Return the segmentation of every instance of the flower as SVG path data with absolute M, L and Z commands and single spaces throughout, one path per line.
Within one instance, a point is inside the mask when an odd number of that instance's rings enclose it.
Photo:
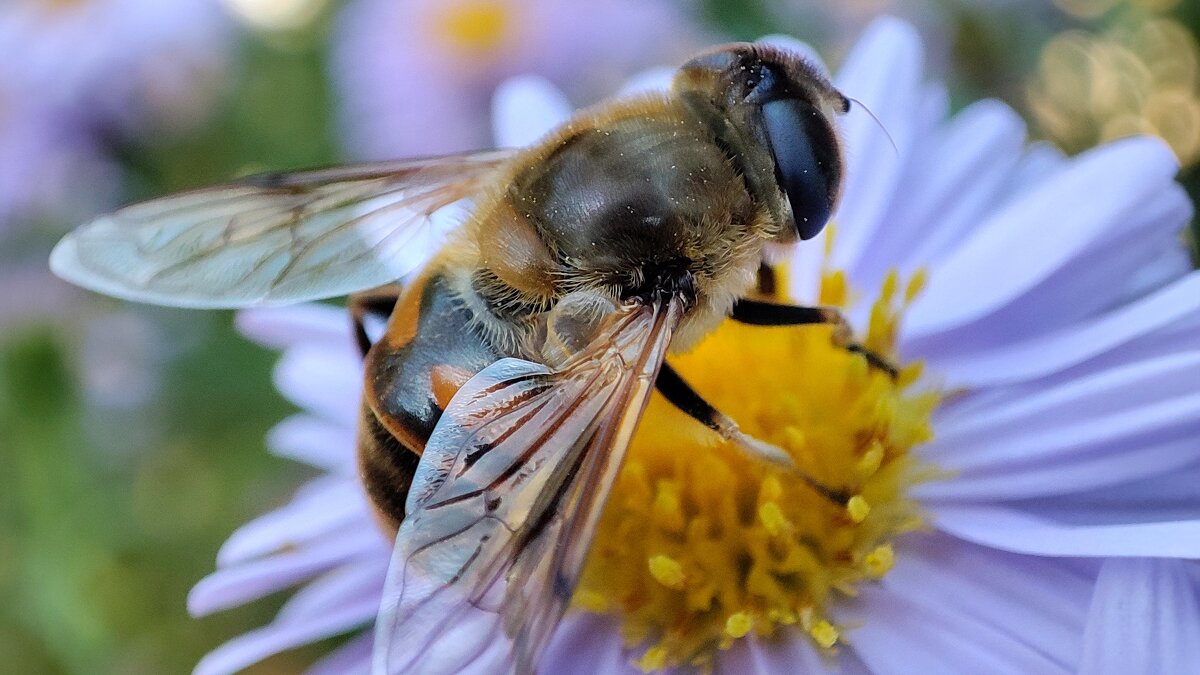
M 136 138 L 153 139 L 155 131 L 187 129 L 203 120 L 219 88 L 220 76 L 228 64 L 231 26 L 214 0 L 179 0 L 167 3 L 150 0 L 16 0 L 0 8 L 0 52 L 7 56 L 0 64 L 0 81 L 36 108 L 74 115 L 86 115 L 92 124 L 108 131 L 118 131 Z
M 620 0 L 605 3 L 544 0 L 417 0 L 399 3 L 388 0 L 354 0 L 342 11 L 333 40 L 333 78 L 340 96 L 340 115 L 344 141 L 350 156 L 375 159 L 415 156 L 486 147 L 492 140 L 488 135 L 488 105 L 493 87 L 509 76 L 531 72 L 546 77 L 582 99 L 611 89 L 635 69 L 680 59 L 696 45 L 695 30 L 667 0 Z
M 789 295 L 801 301 L 848 302 L 852 319 L 873 348 L 893 346 L 906 371 L 895 386 L 811 332 L 738 337 L 745 350 L 789 349 L 794 358 L 846 360 L 812 378 L 842 378 L 845 390 L 878 409 L 842 412 L 853 423 L 865 416 L 891 425 L 882 451 L 850 461 L 813 451 L 812 460 L 871 475 L 897 469 L 870 493 L 866 487 L 837 514 L 829 503 L 813 516 L 813 552 L 845 552 L 842 567 L 818 564 L 799 578 L 830 587 L 822 594 L 785 588 L 774 570 L 714 577 L 731 606 L 741 597 L 802 603 L 794 614 L 762 604 L 724 616 L 722 641 L 658 630 L 615 590 L 582 584 L 575 605 L 594 610 L 569 613 L 541 663 L 544 672 L 622 672 L 709 660 L 727 672 L 1071 672 L 1109 661 L 1115 646 L 1140 641 L 1116 656 L 1132 670 L 1178 670 L 1197 648 L 1182 634 L 1200 624 L 1195 561 L 1200 555 L 1200 445 L 1200 400 L 1193 385 L 1200 372 L 1200 273 L 1192 272 L 1178 236 L 1193 209 L 1173 179 L 1177 162 L 1160 140 L 1123 140 L 1069 159 L 1047 146 L 1025 147 L 1024 126 L 1010 109 L 996 101 L 981 101 L 948 118 L 946 91 L 923 81 L 920 42 L 909 25 L 886 18 L 871 25 L 838 72 L 835 84 L 862 103 L 843 120 L 848 176 L 832 234 L 801 248 L 787 269 Z M 188 606 L 201 615 L 304 582 L 269 626 L 231 641 L 201 661 L 199 673 L 229 672 L 283 649 L 344 632 L 360 633 L 316 668 L 319 673 L 367 668 L 374 619 L 390 547 L 375 528 L 354 475 L 353 428 L 361 369 L 342 313 L 326 306 L 242 313 L 241 326 L 254 340 L 286 350 L 276 374 L 280 390 L 306 411 L 280 424 L 269 439 L 273 450 L 325 470 L 289 504 L 236 531 L 218 557 L 219 570 L 195 587 Z M 759 473 L 756 494 L 727 479 L 748 512 L 707 511 L 701 498 L 680 509 L 671 496 L 714 485 L 651 483 L 649 529 L 680 518 L 723 517 L 749 539 L 804 528 L 784 488 Z M 786 436 L 796 428 L 793 456 L 803 457 L 805 443 L 828 431 L 828 418 L 806 427 L 805 407 L 787 403 L 805 389 L 747 390 L 750 376 L 728 385 L 761 413 L 751 423 Z M 642 582 L 690 593 L 688 555 L 724 558 L 727 544 L 709 536 L 704 551 L 663 551 L 646 557 Z M 501 117 L 539 104 L 522 88 L 503 90 L 497 108 Z M 619 554 L 657 535 L 654 529 L 625 532 L 627 545 L 606 538 L 602 528 L 596 546 Z M 621 481 L 634 483 L 657 459 L 631 451 Z M 614 494 L 605 516 L 639 506 L 636 490 Z M 680 607 L 665 591 L 655 590 L 669 611 Z M 660 436 L 668 429 L 648 419 L 645 429 Z M 728 465 L 720 475 L 759 471 Z M 925 420 L 933 439 L 919 444 Z
M 41 222 L 61 223 L 81 219 L 115 203 L 119 179 L 118 168 L 100 150 L 73 116 L 50 113 L 29 104 L 0 81 L 0 155 L 21 160 L 0 164 L 0 241 L 25 226 Z M 75 189 L 80 185 L 90 186 L 87 190 Z

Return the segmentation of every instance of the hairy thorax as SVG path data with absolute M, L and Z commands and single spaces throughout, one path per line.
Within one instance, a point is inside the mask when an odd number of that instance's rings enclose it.
M 775 236 L 777 227 L 750 194 L 728 150 L 713 140 L 712 129 L 681 106 L 656 100 L 635 100 L 592 118 L 585 115 L 547 139 L 520 163 L 511 167 L 502 187 L 482 201 L 458 244 L 447 249 L 445 269 L 452 270 L 452 284 L 468 308 L 478 315 L 478 327 L 505 352 L 529 357 L 545 314 L 565 295 L 582 291 L 601 295 L 616 303 L 640 292 L 665 268 L 686 269 L 695 281 L 697 301 L 678 328 L 672 349 L 686 350 L 725 317 L 736 299 L 749 290 L 763 253 L 763 242 Z

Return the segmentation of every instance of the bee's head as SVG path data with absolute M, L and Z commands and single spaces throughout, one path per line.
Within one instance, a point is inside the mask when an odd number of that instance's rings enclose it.
M 743 154 L 749 180 L 754 181 L 757 166 L 767 174 L 759 189 L 764 191 L 773 181 L 776 195 L 786 197 L 781 212 L 794 226 L 794 232 L 783 234 L 808 240 L 821 232 L 833 211 L 842 185 L 842 162 L 840 145 L 834 126 L 834 116 L 848 112 L 851 102 L 815 67 L 797 54 L 761 44 L 737 43 L 720 47 L 688 61 L 675 76 L 674 89 L 685 97 L 700 97 L 733 123 L 735 138 L 725 138 L 731 148 Z

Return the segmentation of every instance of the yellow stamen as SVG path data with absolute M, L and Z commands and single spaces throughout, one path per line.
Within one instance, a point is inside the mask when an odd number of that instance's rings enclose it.
M 895 558 L 894 550 L 890 544 L 885 544 L 875 548 L 864 559 L 868 573 L 873 577 L 880 578 L 884 576 L 890 571 L 894 564 Z
M 689 354 L 672 358 L 672 363 L 696 389 L 749 434 L 786 451 L 799 469 L 793 472 L 749 458 L 733 444 L 716 442 L 711 432 L 656 395 L 650 403 L 600 523 L 574 602 L 576 608 L 619 614 L 627 644 L 648 646 L 635 665 L 645 670 L 711 664 L 715 653 L 752 633 L 765 637 L 792 630 L 826 650 L 840 642 L 842 630 L 830 618 L 829 605 L 886 575 L 895 563 L 894 538 L 924 525 L 920 510 L 905 496 L 909 486 L 934 474 L 918 464 L 909 451 L 932 436 L 930 415 L 941 399 L 936 392 L 910 391 L 920 375 L 920 364 L 904 364 L 896 381 L 834 342 L 832 327 L 765 328 L 726 323 Z M 869 329 L 857 338 L 883 356 L 893 355 L 901 311 L 924 280 L 889 275 L 873 304 Z M 844 273 L 826 271 L 820 297 L 843 301 L 851 295 Z M 841 503 L 809 482 L 853 496 Z
M 820 305 L 835 306 L 843 306 L 847 303 L 849 295 L 847 279 L 844 272 L 840 270 L 826 273 L 823 277 L 819 301 Z
M 834 646 L 840 637 L 839 632 L 832 624 L 824 620 L 820 620 L 809 630 L 809 634 L 820 647 L 828 649 Z
M 753 625 L 753 621 L 751 616 L 745 612 L 737 612 L 726 619 L 724 630 L 725 634 L 732 638 L 739 638 L 743 637 L 749 633 Z
M 665 649 L 658 647 L 653 647 L 645 652 L 645 654 L 636 662 L 636 666 L 645 672 L 650 672 L 662 669 L 667 665 L 667 653 Z
M 683 569 L 679 562 L 665 555 L 655 555 L 649 559 L 648 564 L 651 575 L 665 587 L 677 590 L 683 588 L 685 578 Z
M 872 442 L 871 446 L 864 454 L 855 467 L 856 472 L 864 478 L 872 475 L 878 471 L 882 464 L 884 457 L 885 450 L 882 444 L 876 440 Z
M 475 56 L 495 50 L 504 42 L 510 32 L 512 20 L 511 11 L 504 3 L 493 0 L 466 0 L 458 2 L 448 2 L 439 15 L 437 25 L 441 36 L 451 44 L 461 50 Z
M 928 274 L 926 269 L 921 268 L 911 277 L 906 287 L 904 298 L 905 305 L 911 304 L 924 289 L 928 282 Z
M 606 611 L 611 607 L 608 598 L 602 594 L 591 590 L 583 589 L 576 593 L 573 599 L 574 604 L 581 609 L 594 613 L 602 613 Z
M 850 498 L 847 503 L 846 510 L 852 521 L 856 523 L 862 523 L 870 513 L 871 509 L 870 505 L 865 498 L 860 495 L 857 495 Z
M 791 525 L 778 504 L 774 502 L 768 502 L 761 505 L 758 513 L 761 520 L 768 533 L 773 536 L 777 536 L 789 529 Z

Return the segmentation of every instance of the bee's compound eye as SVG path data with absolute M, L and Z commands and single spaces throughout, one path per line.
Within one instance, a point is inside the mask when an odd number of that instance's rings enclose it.
M 795 99 L 780 99 L 763 104 L 762 112 L 767 134 L 775 160 L 777 177 L 791 205 L 798 234 L 801 239 L 810 239 L 820 233 L 830 217 L 840 178 L 840 163 L 831 129 L 821 113 L 807 102 Z

